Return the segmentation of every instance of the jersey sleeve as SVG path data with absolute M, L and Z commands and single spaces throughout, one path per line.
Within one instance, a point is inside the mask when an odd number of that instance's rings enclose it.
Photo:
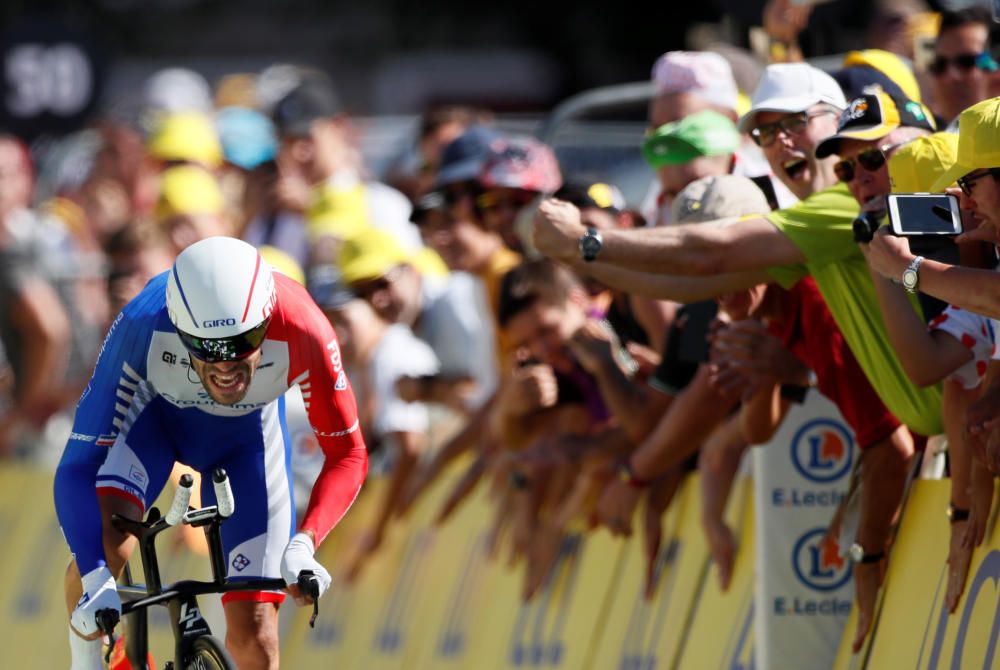
M 82 575 L 104 564 L 101 517 L 95 487 L 97 473 L 117 435 L 133 395 L 146 376 L 146 359 L 155 324 L 164 305 L 165 274 L 149 281 L 146 287 L 118 316 L 107 333 L 92 377 L 78 402 L 72 431 L 55 474 L 54 493 L 56 512 L 65 538 Z
M 325 457 L 324 464 L 314 484 L 300 529 L 313 532 L 317 547 L 352 505 L 367 474 L 367 452 L 360 428 L 355 397 L 343 365 L 338 341 L 330 323 L 301 286 L 280 276 L 278 309 L 288 331 L 289 362 L 289 386 L 296 385 L 300 387 L 309 420 Z

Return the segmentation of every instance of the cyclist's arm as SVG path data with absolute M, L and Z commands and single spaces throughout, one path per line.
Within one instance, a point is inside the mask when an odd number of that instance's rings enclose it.
M 97 473 L 117 435 L 133 397 L 146 375 L 146 358 L 155 320 L 163 305 L 164 279 L 154 278 L 143 292 L 124 308 L 111 327 L 102 347 L 95 371 L 78 404 L 71 434 L 55 474 L 54 493 L 56 512 L 65 538 L 77 562 L 81 575 L 105 564 L 101 517 L 95 487 Z
M 310 498 L 299 531 L 311 533 L 317 547 L 353 504 L 367 474 L 368 456 L 359 424 L 356 401 L 351 385 L 343 368 L 338 341 L 332 328 L 320 310 L 310 301 L 297 303 L 293 326 L 298 332 L 289 341 L 290 368 L 288 381 L 299 385 L 303 393 L 310 422 L 325 456 L 325 462 L 311 492 Z

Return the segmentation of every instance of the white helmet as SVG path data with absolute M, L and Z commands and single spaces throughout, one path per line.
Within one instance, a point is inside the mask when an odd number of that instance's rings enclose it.
M 237 360 L 253 353 L 263 342 L 276 300 L 274 280 L 270 267 L 253 246 L 234 238 L 224 237 L 211 237 L 193 244 L 180 253 L 176 259 L 167 281 L 166 302 L 169 317 L 182 341 L 192 355 L 207 362 Z

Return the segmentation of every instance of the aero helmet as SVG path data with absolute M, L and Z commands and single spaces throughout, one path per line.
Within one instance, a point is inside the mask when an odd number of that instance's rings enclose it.
M 166 303 L 169 317 L 184 345 L 193 356 L 210 363 L 243 359 L 257 350 L 264 340 L 276 299 L 275 286 L 271 268 L 254 247 L 238 239 L 220 236 L 207 238 L 188 247 L 178 255 L 168 277 L 166 292 Z

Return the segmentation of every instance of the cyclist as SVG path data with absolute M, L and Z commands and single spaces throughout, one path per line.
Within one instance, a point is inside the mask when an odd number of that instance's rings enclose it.
M 230 579 L 283 577 L 297 603 L 306 604 L 294 585 L 301 570 L 310 569 L 318 575 L 321 595 L 331 583 L 330 575 L 313 557 L 316 548 L 353 503 L 367 473 L 367 453 L 358 423 L 355 397 L 342 365 L 338 341 L 329 323 L 301 285 L 271 269 L 253 246 L 232 238 L 211 237 L 191 245 L 178 256 L 171 270 L 156 277 L 119 313 L 106 338 L 93 376 L 78 405 L 73 430 L 55 477 L 55 504 L 62 530 L 76 561 L 67 572 L 66 589 L 71 627 L 72 670 L 100 668 L 100 636 L 95 619 L 96 610 L 121 607 L 114 582 L 135 543 L 108 524 L 112 512 L 137 519 L 158 496 L 176 460 L 203 472 L 222 466 L 230 475 L 237 511 L 221 530 Z M 285 595 L 280 592 L 237 592 L 223 595 L 228 649 L 241 669 L 278 668 L 278 607 Z M 289 465 L 290 447 L 284 420 L 284 393 L 298 384 L 326 460 L 297 533 Z M 201 488 L 205 505 L 214 503 L 214 489 L 208 483 Z

